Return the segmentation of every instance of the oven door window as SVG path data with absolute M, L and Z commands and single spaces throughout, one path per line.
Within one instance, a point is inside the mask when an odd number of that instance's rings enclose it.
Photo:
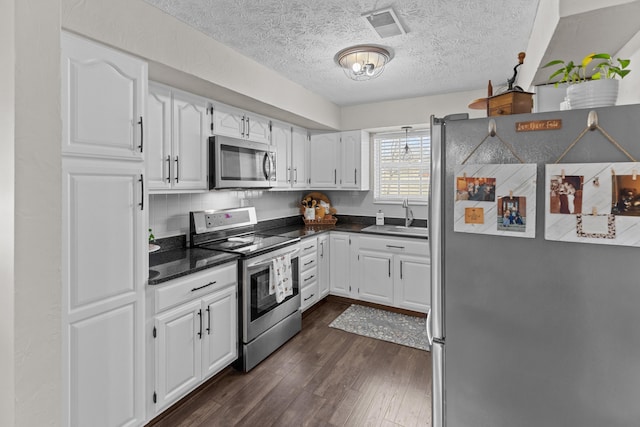
M 268 265 L 259 270 L 254 271 L 250 275 L 251 309 L 251 323 L 270 311 L 279 305 L 291 299 L 299 293 L 298 278 L 298 257 L 292 260 L 292 270 L 293 294 L 287 297 L 281 303 L 277 303 L 275 294 L 269 294 L 270 274 L 270 266 Z

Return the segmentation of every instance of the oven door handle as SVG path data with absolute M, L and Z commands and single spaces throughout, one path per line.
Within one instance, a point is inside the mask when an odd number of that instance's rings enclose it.
M 261 261 L 257 262 L 247 265 L 247 268 L 252 268 L 264 265 L 269 264 L 272 262 L 273 258 L 270 259 L 265 261 Z M 292 255 L 292 256 L 300 251 L 300 250 L 301 249 L 297 248 L 293 250 L 282 255 Z

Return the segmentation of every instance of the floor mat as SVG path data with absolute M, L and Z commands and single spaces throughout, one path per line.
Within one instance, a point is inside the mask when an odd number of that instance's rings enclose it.
M 353 304 L 335 319 L 329 326 L 352 333 L 395 343 L 428 351 L 430 350 L 426 329 L 426 319 L 387 311 L 369 307 Z

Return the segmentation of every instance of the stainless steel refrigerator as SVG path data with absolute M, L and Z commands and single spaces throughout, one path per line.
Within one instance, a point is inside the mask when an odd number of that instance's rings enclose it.
M 536 208 L 536 233 L 533 239 L 454 232 L 453 222 L 455 169 L 488 133 L 489 118 L 466 120 L 464 114 L 431 119 L 432 145 L 431 195 L 429 220 L 432 270 L 432 307 L 427 326 L 433 339 L 433 426 L 440 427 L 640 426 L 640 248 L 551 241 L 544 238 L 545 164 L 554 162 L 587 126 L 588 110 L 575 110 L 495 117 L 497 135 L 512 146 L 525 162 L 537 164 Z M 631 105 L 596 109 L 599 125 L 636 158 L 640 158 L 640 105 Z M 596 131 L 588 131 L 562 161 L 569 163 L 629 162 L 628 158 Z M 490 137 L 473 155 L 469 163 L 518 163 L 512 154 L 496 139 Z M 516 122 L 561 120 L 560 130 L 516 132 Z

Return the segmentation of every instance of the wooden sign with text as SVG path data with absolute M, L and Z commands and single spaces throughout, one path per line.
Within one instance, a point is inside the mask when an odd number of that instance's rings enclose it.
M 553 119 L 551 120 L 543 120 L 523 122 L 516 122 L 516 132 L 538 131 L 545 130 L 558 130 L 562 128 L 562 119 Z

